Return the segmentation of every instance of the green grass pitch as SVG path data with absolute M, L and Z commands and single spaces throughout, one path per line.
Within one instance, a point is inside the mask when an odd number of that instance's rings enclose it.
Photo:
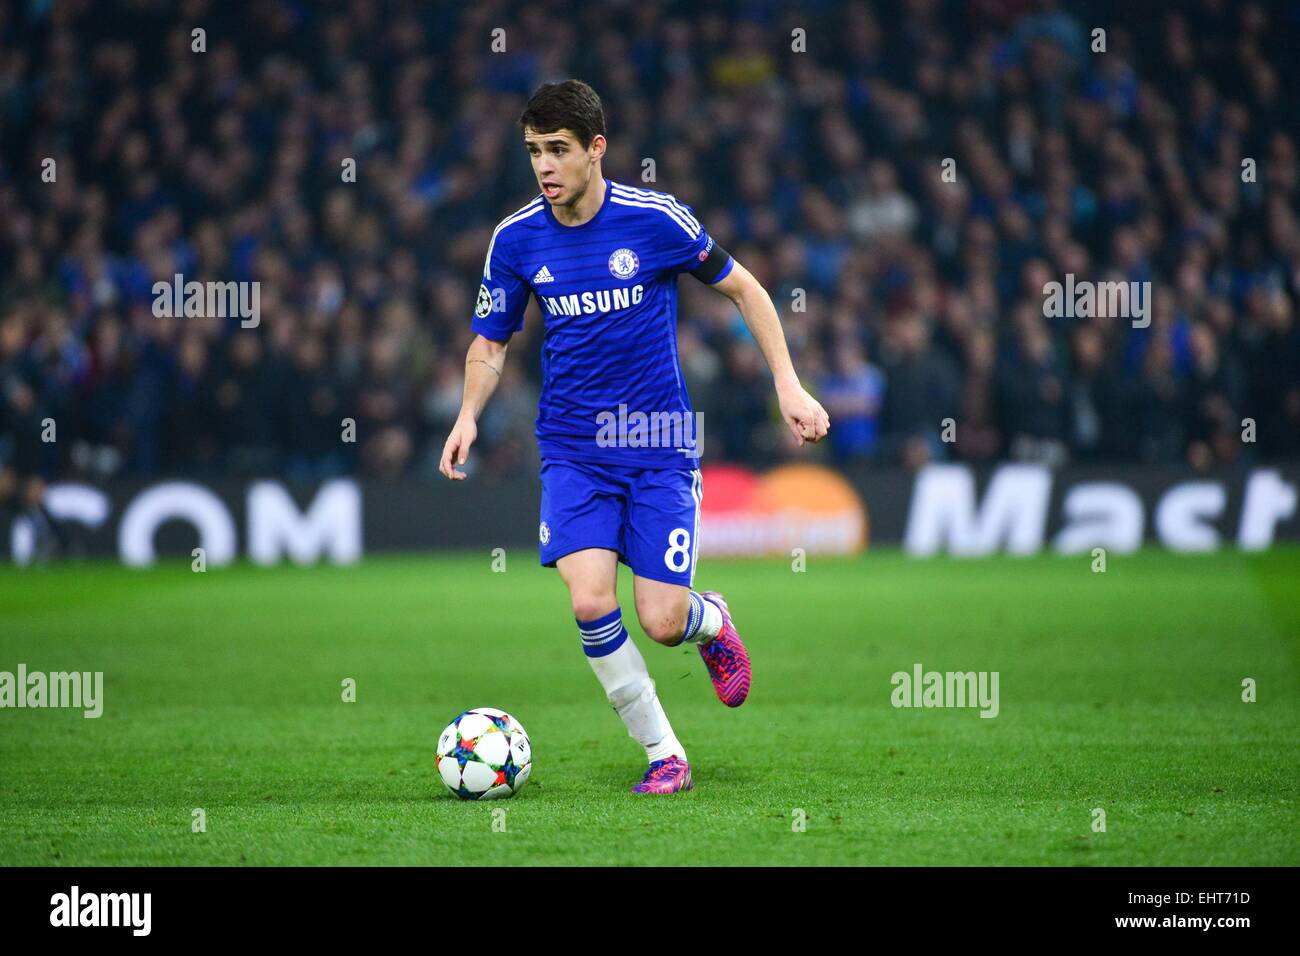
M 104 671 L 105 712 L 98 720 L 67 710 L 0 710 L 0 863 L 12 865 L 543 864 L 1300 865 L 1300 550 L 1282 549 L 1263 555 L 1111 555 L 1106 573 L 1090 572 L 1091 557 L 921 561 L 878 550 L 856 559 L 810 560 L 804 574 L 782 561 L 703 561 L 697 584 L 725 591 L 754 658 L 753 694 L 736 712 L 717 702 L 695 649 L 653 647 L 629 620 L 695 771 L 696 790 L 667 798 L 630 795 L 645 758 L 607 704 L 582 655 L 561 582 L 526 550 L 509 552 L 506 573 L 493 573 L 489 555 L 373 558 L 354 568 L 228 568 L 193 574 L 187 561 L 140 572 L 97 563 L 0 572 L 0 669 Z M 463 708 L 500 706 L 521 718 L 535 745 L 535 771 L 525 791 L 507 802 L 458 802 L 438 782 L 432 758 L 438 732 Z M 890 675 L 920 662 L 927 670 L 1000 672 L 1000 715 L 982 720 L 975 710 L 893 708 Z M 342 702 L 342 679 L 356 679 L 357 702 Z M 1242 702 L 1242 680 L 1257 681 L 1257 702 Z M 622 568 L 621 595 L 631 618 L 630 574 Z M 191 832 L 193 809 L 205 810 L 206 832 Z M 1105 832 L 1093 832 L 1094 808 L 1105 810 Z M 493 809 L 504 809 L 504 832 L 494 829 Z

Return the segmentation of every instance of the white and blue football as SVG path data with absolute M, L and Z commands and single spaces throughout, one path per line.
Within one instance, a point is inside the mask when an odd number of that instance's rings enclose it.
M 435 762 L 441 780 L 451 792 L 461 799 L 471 800 L 508 798 L 523 789 L 531 772 L 532 760 L 531 743 L 525 730 L 516 718 L 499 709 L 483 707 L 465 711 L 450 723 L 439 738 Z

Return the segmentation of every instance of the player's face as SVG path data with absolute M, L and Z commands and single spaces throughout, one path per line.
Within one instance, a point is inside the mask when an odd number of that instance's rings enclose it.
M 605 149 L 605 137 L 597 135 L 585 150 L 575 135 L 567 129 L 542 134 L 527 128 L 524 137 L 536 178 L 543 194 L 552 205 L 573 205 L 586 193 L 594 169 Z

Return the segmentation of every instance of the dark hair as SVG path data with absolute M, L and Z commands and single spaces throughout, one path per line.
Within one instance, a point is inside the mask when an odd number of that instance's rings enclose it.
M 599 97 L 591 86 L 579 80 L 570 79 L 557 83 L 544 84 L 535 91 L 519 118 L 520 129 L 531 129 L 539 133 L 551 133 L 565 128 L 574 133 L 584 149 L 588 148 L 596 135 L 605 135 L 605 126 L 602 105 Z

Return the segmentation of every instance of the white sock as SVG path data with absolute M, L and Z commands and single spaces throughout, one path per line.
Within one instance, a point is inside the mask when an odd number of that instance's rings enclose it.
M 649 762 L 675 755 L 687 760 L 685 751 L 673 732 L 641 654 L 629 637 L 621 619 L 621 611 L 617 610 L 592 622 L 578 622 L 585 653 L 611 704 L 624 722 L 630 736 L 645 748 Z
M 682 643 L 694 643 L 700 645 L 706 645 L 719 633 L 723 625 L 721 610 L 711 601 L 704 599 L 698 592 L 690 591 L 688 595 L 690 602 L 687 623 Z

